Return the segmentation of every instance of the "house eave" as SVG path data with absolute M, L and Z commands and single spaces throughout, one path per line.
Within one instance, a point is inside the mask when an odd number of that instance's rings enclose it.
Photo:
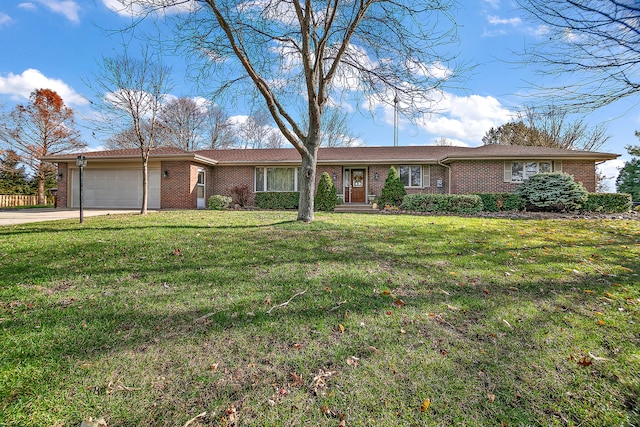
M 486 156 L 453 156 L 445 157 L 439 161 L 446 164 L 456 161 L 469 161 L 500 160 L 560 160 L 564 161 L 577 160 L 583 160 L 602 161 L 613 160 L 619 157 L 621 155 L 605 153 L 588 153 L 590 154 L 578 155 L 560 155 L 538 154 L 518 154 L 508 155 Z

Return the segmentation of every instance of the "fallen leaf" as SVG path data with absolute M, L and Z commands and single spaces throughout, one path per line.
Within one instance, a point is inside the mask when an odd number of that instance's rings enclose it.
M 489 400 L 489 401 L 493 403 L 495 401 L 496 397 L 494 394 L 490 393 L 489 394 L 488 392 L 487 397 Z
M 423 412 L 427 411 L 427 410 L 430 406 L 431 402 L 429 398 L 428 398 L 424 400 L 420 407 L 420 411 Z
M 394 301 L 393 305 L 397 307 L 402 307 L 406 305 L 406 304 L 403 300 L 399 299 L 398 299 Z
M 354 368 L 356 368 L 358 365 L 360 359 L 354 356 L 351 356 L 347 358 L 346 363 Z
M 173 250 L 173 255 L 176 256 L 182 256 L 182 253 L 180 249 L 177 248 Z
M 583 356 L 582 359 L 578 360 L 577 363 L 577 364 L 581 366 L 586 367 L 590 366 L 592 364 L 593 360 L 587 356 Z
M 338 326 L 341 333 L 344 333 L 345 331 L 345 327 L 341 324 L 338 325 Z
M 449 309 L 453 311 L 459 311 L 460 309 L 458 307 L 450 305 L 451 304 L 446 304 Z
M 80 427 L 107 427 L 107 425 L 106 421 L 102 418 L 97 419 L 94 421 L 90 416 L 88 420 L 87 420 L 82 421 Z
M 598 325 L 604 325 L 605 323 L 604 321 L 599 319 L 598 322 L 597 320 Z
M 301 385 L 303 381 L 302 376 L 303 375 L 298 375 L 294 372 L 291 372 L 290 375 L 293 380 L 293 382 L 291 385 L 291 387 L 295 387 Z

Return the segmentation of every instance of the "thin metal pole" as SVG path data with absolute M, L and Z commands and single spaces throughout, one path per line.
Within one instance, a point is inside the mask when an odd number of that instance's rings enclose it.
M 81 225 L 83 222 L 83 168 L 82 165 L 79 169 L 79 210 L 79 218 Z
M 398 104 L 399 100 L 396 92 L 394 99 L 394 146 L 398 146 Z

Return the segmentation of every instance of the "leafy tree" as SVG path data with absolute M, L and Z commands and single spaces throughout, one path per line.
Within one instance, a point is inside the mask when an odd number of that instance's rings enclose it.
M 539 45 L 532 46 L 531 50 L 526 52 L 529 62 L 543 65 L 543 74 L 562 74 L 566 76 L 575 76 L 575 83 L 546 89 L 543 93 L 556 99 L 561 98 L 568 105 L 578 108 L 592 109 L 609 104 L 619 99 L 640 93 L 640 32 L 638 28 L 640 9 L 637 1 L 604 0 L 518 0 L 519 4 L 529 13 L 532 19 L 542 24 L 545 30 L 544 41 Z
M 616 185 L 618 193 L 626 193 L 631 194 L 633 200 L 637 202 L 640 201 L 640 157 L 640 146 L 627 146 L 626 149 L 630 155 L 634 156 L 631 160 L 625 163 L 616 180 Z M 640 132 L 636 132 L 636 136 L 640 136 Z
M 482 139 L 483 144 L 488 145 L 509 145 L 532 146 L 538 146 L 541 142 L 539 132 L 535 129 L 528 126 L 522 121 L 517 121 L 515 122 L 508 122 L 496 128 L 490 128 Z
M 155 60 L 147 51 L 143 51 L 140 59 L 130 57 L 127 53 L 110 58 L 103 58 L 101 73 L 98 77 L 97 85 L 94 89 L 103 102 L 96 104 L 103 115 L 101 123 L 109 125 L 105 130 L 114 134 L 131 135 L 136 148 L 140 150 L 142 169 L 142 182 L 143 192 L 140 213 L 144 215 L 148 209 L 148 162 L 151 149 L 158 144 L 158 140 L 162 134 L 162 126 L 159 119 L 165 97 L 170 89 L 169 77 L 170 69 L 162 65 L 160 61 Z
M 392 166 L 390 169 L 381 192 L 380 201 L 380 205 L 400 206 L 404 197 L 407 193 L 403 183 L 401 181 L 396 169 Z
M 321 176 L 315 196 L 315 209 L 318 211 L 333 211 L 336 205 L 337 199 L 337 195 L 336 188 L 330 176 L 326 171 Z
M 322 118 L 330 99 L 351 99 L 367 97 L 370 102 L 392 105 L 396 93 L 400 100 L 399 106 L 408 117 L 432 111 L 434 89 L 458 74 L 442 45 L 456 41 L 455 24 L 449 12 L 451 0 L 421 1 L 368 0 L 357 1 L 277 0 L 266 2 L 239 2 L 235 0 L 208 0 L 190 3 L 189 9 L 173 16 L 178 33 L 176 39 L 189 57 L 204 60 L 200 69 L 200 79 L 210 76 L 219 89 L 231 94 L 240 94 L 249 100 L 260 99 L 285 139 L 296 148 L 302 159 L 298 221 L 313 221 L 317 153 L 322 141 Z M 147 0 L 119 0 L 127 11 L 141 10 L 155 17 L 154 12 L 164 10 L 165 4 Z
M 20 165 L 21 161 L 20 157 L 14 150 L 6 150 L 2 159 L 0 157 L 0 194 L 14 195 L 15 194 L 32 194 L 32 189 L 26 175 L 25 167 Z
M 55 168 L 53 164 L 41 161 L 42 157 L 55 155 L 85 148 L 86 144 L 80 140 L 79 133 L 75 128 L 74 113 L 72 109 L 66 106 L 62 98 L 54 91 L 50 89 L 37 89 L 31 93 L 29 103 L 25 105 L 17 105 L 13 111 L 5 118 L 5 124 L 0 127 L 0 140 L 13 149 L 34 173 L 37 187 L 38 204 L 46 204 L 45 188 L 48 176 L 55 175 Z

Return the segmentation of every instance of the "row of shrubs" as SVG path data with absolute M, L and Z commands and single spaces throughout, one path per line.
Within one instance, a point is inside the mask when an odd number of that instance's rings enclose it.
M 400 209 L 419 212 L 465 214 L 472 214 L 480 212 L 499 212 L 533 210 L 544 210 L 529 206 L 523 197 L 514 193 L 481 193 L 483 194 L 463 195 L 435 194 L 410 194 L 404 197 Z M 589 193 L 586 200 L 577 211 L 585 212 L 616 213 L 630 212 L 631 204 L 630 196 L 626 194 L 597 194 Z
M 401 194 L 400 189 L 391 192 L 383 188 L 381 199 L 383 205 L 390 204 L 383 202 L 385 196 L 401 209 L 409 211 L 436 213 L 471 214 L 483 211 L 489 212 L 529 210 L 534 211 L 574 211 L 612 213 L 628 212 L 632 206 L 631 196 L 627 194 L 590 194 L 568 174 L 558 173 L 536 174 L 520 186 L 515 193 L 486 193 L 467 195 L 435 194 Z M 265 209 L 298 209 L 299 192 L 262 192 L 255 195 L 256 206 Z M 328 174 L 324 173 L 321 178 L 315 198 L 316 210 L 332 211 L 337 203 L 336 190 Z M 225 196 L 212 196 L 209 200 L 209 208 L 214 209 L 226 209 L 232 202 L 232 198 Z M 391 182 L 386 182 L 385 187 L 393 187 Z M 390 172 L 391 177 L 394 171 L 393 167 Z

